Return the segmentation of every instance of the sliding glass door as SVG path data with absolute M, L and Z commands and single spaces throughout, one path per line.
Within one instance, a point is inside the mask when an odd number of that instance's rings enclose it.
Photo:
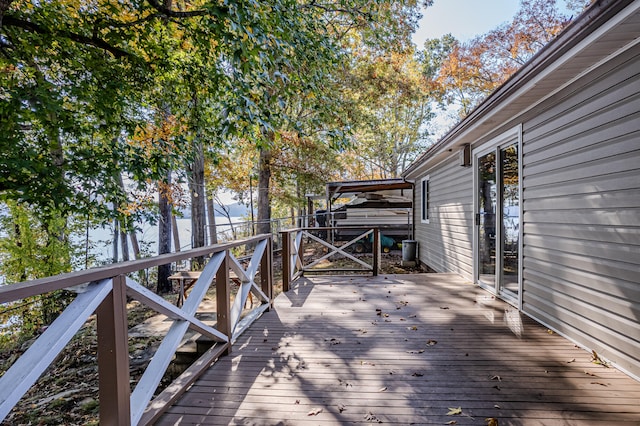
M 475 178 L 475 247 L 476 279 L 478 284 L 491 290 L 513 303 L 518 303 L 520 290 L 519 282 L 520 236 L 520 203 L 519 146 L 517 138 L 498 146 L 494 146 L 474 152 Z

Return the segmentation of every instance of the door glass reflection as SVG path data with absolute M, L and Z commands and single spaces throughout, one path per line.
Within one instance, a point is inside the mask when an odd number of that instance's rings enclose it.
M 501 162 L 501 183 L 500 187 L 501 193 L 502 214 L 501 243 L 501 253 L 502 257 L 500 282 L 501 290 L 508 293 L 517 296 L 519 289 L 518 283 L 519 259 L 519 231 L 520 213 L 518 159 L 517 145 L 514 144 L 500 150 Z
M 496 243 L 495 224 L 496 204 L 497 200 L 496 193 L 496 154 L 493 152 L 478 158 L 478 213 L 478 267 L 479 281 L 488 285 L 494 286 L 496 269 L 495 257 Z

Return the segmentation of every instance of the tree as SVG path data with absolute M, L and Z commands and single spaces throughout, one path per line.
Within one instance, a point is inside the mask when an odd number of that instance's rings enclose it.
M 456 40 L 449 34 L 438 40 L 429 40 L 425 43 L 423 57 L 424 63 L 423 72 L 428 79 L 441 104 L 458 104 L 460 116 L 465 116 L 494 90 L 504 82 L 528 60 L 567 26 L 571 21 L 571 17 L 559 11 L 558 0 L 521 0 L 519 10 L 511 22 L 498 27 L 465 43 Z M 568 7 L 575 11 L 585 7 L 591 2 L 584 0 L 568 2 Z
M 290 180 L 286 185 L 299 187 L 293 174 L 268 171 L 281 160 L 276 147 L 288 140 L 305 141 L 300 147 L 316 146 L 342 150 L 349 140 L 351 123 L 343 117 L 346 103 L 338 94 L 340 70 L 347 65 L 354 39 L 367 51 L 398 44 L 406 47 L 417 20 L 417 0 L 392 1 L 339 0 L 326 2 L 282 0 L 258 2 L 211 2 L 203 0 L 181 5 L 157 0 L 85 3 L 74 0 L 55 0 L 34 3 L 26 0 L 7 0 L 0 7 L 0 145 L 0 201 L 21 203 L 48 224 L 62 217 L 64 226 L 50 230 L 52 239 L 65 239 L 70 220 L 84 216 L 98 223 L 111 223 L 115 218 L 126 227 L 134 226 L 136 215 L 159 215 L 159 209 L 139 204 L 130 191 L 145 192 L 166 182 L 170 172 L 177 187 L 186 177 L 191 184 L 194 202 L 202 198 L 198 190 L 202 187 L 201 159 L 215 158 L 232 141 L 245 140 L 264 153 L 263 198 L 269 196 L 273 176 Z M 282 136 L 296 133 L 293 139 Z
M 340 96 L 342 69 L 350 66 L 350 57 L 358 51 L 381 50 L 410 45 L 409 36 L 415 26 L 418 18 L 416 1 L 390 2 L 365 2 L 354 0 L 321 4 L 314 2 L 301 5 L 305 13 L 299 19 L 305 24 L 297 28 L 298 32 L 291 31 L 292 38 L 293 56 L 276 67 L 267 67 L 267 73 L 275 78 L 268 90 L 261 90 L 259 95 L 274 101 L 268 111 L 268 125 L 258 127 L 261 144 L 259 148 L 258 219 L 261 232 L 269 232 L 270 200 L 274 161 L 277 156 L 275 148 L 285 135 L 297 134 L 300 140 L 313 141 L 318 147 L 329 146 L 340 152 L 349 144 L 353 125 L 348 117 L 347 100 Z
M 425 125 L 432 116 L 431 108 L 432 96 L 427 85 L 427 81 L 421 73 L 419 62 L 412 49 L 397 52 L 363 53 L 354 60 L 345 90 L 352 99 L 353 108 L 350 113 L 355 124 L 354 133 L 355 139 L 350 151 L 352 155 L 364 167 L 359 171 L 355 170 L 351 178 L 389 178 L 398 177 L 404 168 L 426 146 L 428 134 Z

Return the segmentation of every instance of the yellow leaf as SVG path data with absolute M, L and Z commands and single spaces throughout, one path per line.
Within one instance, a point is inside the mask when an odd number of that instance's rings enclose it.
M 485 418 L 486 423 L 487 421 L 487 426 L 499 426 L 498 424 L 498 420 L 495 418 Z
M 457 424 L 457 421 L 456 420 L 452 420 L 447 422 L 446 421 L 445 425 L 453 425 Z
M 447 415 L 458 415 L 462 413 L 462 411 L 461 407 L 453 408 L 449 407 L 449 413 L 448 411 Z

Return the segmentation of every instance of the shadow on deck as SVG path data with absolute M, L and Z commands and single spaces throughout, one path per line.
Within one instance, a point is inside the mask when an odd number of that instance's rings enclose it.
M 487 425 L 490 419 L 496 419 L 499 425 L 549 425 L 640 424 L 640 384 L 616 370 L 592 363 L 590 354 L 520 314 L 513 308 L 454 274 L 418 274 L 369 277 L 344 276 L 301 278 L 291 290 L 278 296 L 272 311 L 268 312 L 240 337 L 231 355 L 219 359 L 156 424 L 231 424 L 254 425 L 350 424 L 464 424 Z

